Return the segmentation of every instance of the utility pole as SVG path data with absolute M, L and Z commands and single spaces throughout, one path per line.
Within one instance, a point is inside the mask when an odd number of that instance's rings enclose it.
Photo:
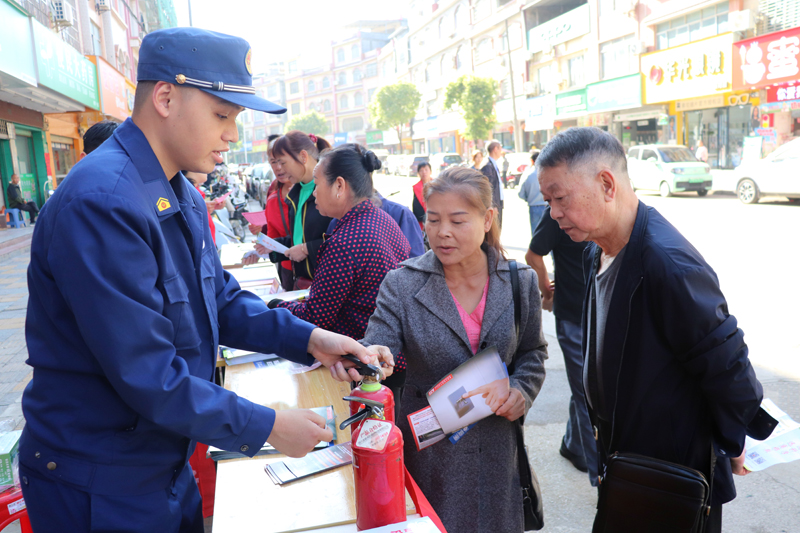
M 511 91 L 513 115 L 514 140 L 515 152 L 518 153 L 522 151 L 522 144 L 520 136 L 518 114 L 517 116 L 516 97 L 514 83 L 514 77 L 511 59 L 511 51 L 509 33 L 508 17 L 505 20 L 505 36 L 507 51 L 507 58 Z
M 191 0 L 187 0 L 188 2 L 188 9 L 189 23 L 189 27 L 193 27 L 192 16 Z

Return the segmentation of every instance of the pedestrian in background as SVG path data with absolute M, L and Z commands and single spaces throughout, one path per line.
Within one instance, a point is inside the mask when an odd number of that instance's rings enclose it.
M 471 158 L 473 164 L 471 168 L 476 170 L 480 170 L 482 168 L 484 157 L 482 152 L 479 148 L 473 151 Z
M 286 197 L 289 208 L 290 235 L 275 240 L 288 248 L 285 254 L 271 253 L 261 245 L 255 245 L 258 252 L 263 255 L 269 254 L 273 263 L 279 263 L 288 259 L 292 261 L 295 290 L 310 288 L 318 262 L 318 251 L 323 242 L 323 236 L 332 218 L 320 214 L 316 207 L 316 201 L 313 194 L 315 187 L 313 172 L 322 151 L 330 148 L 330 144 L 322 137 L 293 130 L 278 138 L 273 145 L 273 156 L 294 185 Z
M 535 162 L 538 157 L 539 151 L 531 153 L 531 164 L 527 167 L 523 176 L 524 180 L 518 194 L 520 198 L 526 201 L 529 206 L 529 215 L 532 236 L 544 215 L 547 205 L 541 193 L 539 186 Z
M 393 354 L 404 353 L 408 367 L 404 394 L 397 424 L 404 433 L 404 462 L 448 530 L 460 533 L 487 532 L 521 533 L 524 528 L 517 455 L 526 451 L 517 447 L 515 423 L 528 412 L 545 378 L 546 345 L 541 328 L 541 298 L 534 272 L 524 264 L 519 267 L 521 317 L 518 337 L 516 332 L 510 268 L 503 252 L 490 185 L 478 171 L 461 167 L 449 167 L 426 187 L 427 220 L 424 226 L 432 249 L 423 256 L 405 261 L 402 268 L 387 273 L 362 344 L 386 346 Z M 446 441 L 418 452 L 406 416 L 428 406 L 426 392 L 438 381 L 481 350 L 494 345 L 505 363 L 513 368 L 509 388 L 493 407 L 495 415 L 479 421 L 454 445 Z M 343 370 L 339 379 L 348 379 Z
M 767 417 L 755 417 L 764 393 L 748 357 L 748 350 L 735 318 L 730 315 L 716 275 L 697 250 L 656 210 L 639 201 L 631 186 L 624 148 L 614 136 L 595 127 L 565 129 L 548 142 L 537 161 L 541 189 L 560 228 L 575 242 L 591 241 L 584 255 L 587 287 L 583 308 L 582 352 L 586 360 L 583 377 L 589 410 L 597 431 L 602 473 L 612 452 L 632 453 L 689 467 L 713 478 L 707 532 L 721 532 L 722 505 L 736 496 L 732 472 L 743 476 L 745 434 L 760 435 Z M 672 517 L 653 511 L 643 516 L 636 508 L 617 501 L 613 511 L 608 508 L 610 494 L 602 491 L 613 480 L 606 474 L 601 490 L 594 531 L 620 533 L 670 529 L 663 521 Z M 661 497 L 640 502 L 639 508 L 657 509 Z
M 590 418 L 587 410 L 583 385 L 583 356 L 581 350 L 581 315 L 585 285 L 583 277 L 582 257 L 586 243 L 573 241 L 551 217 L 549 208 L 545 208 L 543 216 L 534 231 L 525 259 L 537 274 L 538 285 L 543 298 L 542 308 L 555 314 L 557 338 L 563 354 L 570 392 L 566 430 L 558 452 L 582 472 L 588 472 L 590 483 L 596 487 L 598 483 L 597 452 Z M 551 282 L 543 258 L 552 252 L 555 280 Z M 537 180 L 534 172 L 528 180 Z
M 30 217 L 30 223 L 35 224 L 39 209 L 35 201 L 26 201 L 23 197 L 21 192 L 19 175 L 16 173 L 12 173 L 11 180 L 7 188 L 7 196 L 6 198 L 8 203 L 7 207 L 11 209 L 18 209 L 21 211 L 28 212 Z
M 487 178 L 492 188 L 492 204 L 497 210 L 498 225 L 502 228 L 502 222 L 504 194 L 498 162 L 502 154 L 502 147 L 499 141 L 493 140 L 487 144 L 488 161 L 481 169 L 482 174 Z
M 78 159 L 81 160 L 105 142 L 114 132 L 119 125 L 119 123 L 109 120 L 104 120 L 93 125 L 84 133 L 83 138 L 84 148 Z
M 424 230 L 426 207 L 424 196 L 424 187 L 432 180 L 432 173 L 430 164 L 427 161 L 419 163 L 417 172 L 420 179 L 413 187 L 412 210 L 419 224 L 420 228 Z
M 700 161 L 707 162 L 709 157 L 708 150 L 704 145 L 703 140 L 697 140 L 697 148 L 695 153 L 695 157 Z

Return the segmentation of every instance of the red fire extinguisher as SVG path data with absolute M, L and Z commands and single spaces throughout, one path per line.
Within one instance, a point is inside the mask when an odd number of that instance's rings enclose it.
M 347 354 L 345 358 L 355 363 L 359 373 L 364 377 L 358 387 L 352 390 L 350 396 L 368 399 L 382 404 L 386 420 L 395 423 L 395 406 L 393 394 L 389 388 L 379 383 L 384 378 L 383 371 L 377 366 L 362 363 L 357 357 Z M 365 407 L 364 402 L 358 403 L 354 402 L 350 404 L 350 412 L 351 417 Z
M 357 519 L 356 524 L 359 531 L 400 523 L 406 521 L 405 488 L 405 472 L 403 456 L 403 442 L 402 433 L 393 422 L 385 419 L 384 412 L 384 405 L 379 402 L 359 396 L 348 396 L 343 400 L 366 406 L 357 413 L 341 423 L 340 429 L 344 430 L 348 425 L 356 423 L 352 432 L 351 445 L 353 457 Z

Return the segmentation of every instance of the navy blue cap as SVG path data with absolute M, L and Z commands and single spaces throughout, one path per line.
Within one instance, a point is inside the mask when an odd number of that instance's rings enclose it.
M 236 105 L 255 110 L 275 114 L 286 113 L 286 108 L 257 96 L 252 84 L 251 49 L 248 42 L 238 37 L 196 28 L 179 27 L 160 30 L 147 34 L 141 42 L 137 78 L 142 81 L 163 81 L 197 88 Z

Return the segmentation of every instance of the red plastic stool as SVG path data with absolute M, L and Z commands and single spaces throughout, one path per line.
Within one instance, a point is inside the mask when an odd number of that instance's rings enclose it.
M 12 523 L 19 519 L 22 533 L 33 533 L 23 497 L 21 489 L 15 487 L 0 493 L 0 531 Z
M 197 443 L 194 454 L 190 458 L 189 463 L 194 473 L 202 500 L 203 512 L 203 517 L 207 518 L 213 515 L 215 495 L 216 477 L 216 466 L 213 460 L 206 457 L 207 453 L 208 445 Z

